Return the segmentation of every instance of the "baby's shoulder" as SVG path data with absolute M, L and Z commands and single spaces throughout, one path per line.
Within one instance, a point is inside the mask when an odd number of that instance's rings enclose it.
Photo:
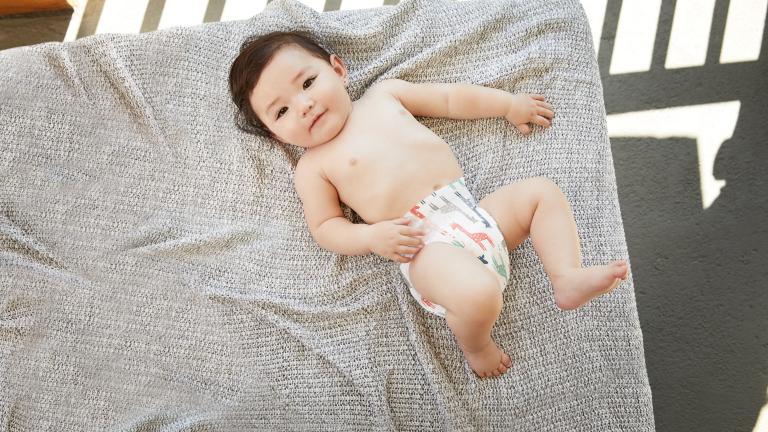
M 294 171 L 294 175 L 310 175 L 318 170 L 320 163 L 318 156 L 318 152 L 316 151 L 305 150 L 303 154 L 299 159 L 297 163 Z
M 398 79 L 383 79 L 373 84 L 369 87 L 368 91 L 382 92 L 391 94 L 395 92 L 404 85 L 408 85 L 406 81 Z
M 366 90 L 363 96 L 364 97 L 371 100 L 384 101 L 388 101 L 397 100 L 395 93 L 397 85 L 396 80 L 386 79 L 375 83 Z
M 315 181 L 319 180 L 330 181 L 326 171 L 328 167 L 328 163 L 333 160 L 333 152 L 325 144 L 319 148 L 307 149 L 299 159 L 293 173 L 294 179 L 301 178 L 311 181 Z

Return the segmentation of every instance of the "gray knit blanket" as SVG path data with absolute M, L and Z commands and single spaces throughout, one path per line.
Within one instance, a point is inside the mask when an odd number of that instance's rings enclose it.
M 631 274 L 615 291 L 576 311 L 562 312 L 554 305 L 552 287 L 529 240 L 510 253 L 512 274 L 492 337 L 513 358 L 514 366 L 500 378 L 478 379 L 467 366 L 445 320 L 424 311 L 410 295 L 396 263 L 375 255 L 348 257 L 321 250 L 309 233 L 291 175 L 301 151 L 242 133 L 235 127 L 227 83 L 229 68 L 246 37 L 275 30 L 311 29 L 348 63 L 353 100 L 379 79 L 399 78 L 415 82 L 467 82 L 519 92 L 542 93 L 555 108 L 553 127 L 524 136 L 503 119 L 470 120 L 420 119 L 452 146 L 465 172 L 468 189 L 479 199 L 507 183 L 542 175 L 554 180 L 569 198 L 579 231 L 584 266 L 628 258 L 606 125 L 601 83 L 586 16 L 578 0 L 460 2 L 407 0 L 394 7 L 320 13 L 292 0 L 277 0 L 252 19 L 130 35 L 99 35 L 67 43 L 50 43 L 0 52 L 0 429 L 5 431 L 76 430 L 153 431 L 285 430 L 372 431 L 653 431 L 653 414 Z

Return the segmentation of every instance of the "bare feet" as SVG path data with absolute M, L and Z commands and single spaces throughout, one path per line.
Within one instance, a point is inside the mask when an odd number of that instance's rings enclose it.
M 555 302 L 560 309 L 567 310 L 575 309 L 587 303 L 594 298 L 611 291 L 618 285 L 620 281 L 626 279 L 628 271 L 626 260 L 619 260 L 605 266 L 597 266 L 570 270 L 566 273 L 552 278 L 552 283 L 554 290 Z
M 462 347 L 462 350 L 468 363 L 477 376 L 481 378 L 495 376 L 497 377 L 506 372 L 512 364 L 510 357 L 499 349 L 492 338 L 486 346 L 475 352 L 469 352 Z

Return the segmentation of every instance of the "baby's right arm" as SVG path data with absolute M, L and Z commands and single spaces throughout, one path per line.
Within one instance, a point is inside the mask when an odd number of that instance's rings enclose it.
M 306 154 L 298 162 L 294 176 L 294 182 L 297 192 L 303 203 L 305 217 L 312 236 L 322 248 L 345 255 L 364 255 L 373 252 L 383 257 L 400 262 L 409 262 L 410 258 L 405 257 L 400 254 L 415 254 L 421 247 L 421 241 L 416 237 L 423 234 L 421 231 L 406 226 L 410 221 L 404 218 L 372 224 L 354 224 L 344 217 L 336 189 L 312 164 L 305 161 Z

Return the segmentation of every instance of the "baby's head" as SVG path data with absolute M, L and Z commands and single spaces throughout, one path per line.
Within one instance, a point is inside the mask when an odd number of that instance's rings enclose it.
M 229 81 L 231 96 L 238 109 L 236 120 L 239 128 L 246 132 L 277 139 L 282 142 L 308 148 L 328 142 L 341 131 L 352 109 L 352 102 L 346 89 L 347 71 L 339 56 L 330 53 L 306 32 L 273 32 L 245 42 L 231 67 Z

